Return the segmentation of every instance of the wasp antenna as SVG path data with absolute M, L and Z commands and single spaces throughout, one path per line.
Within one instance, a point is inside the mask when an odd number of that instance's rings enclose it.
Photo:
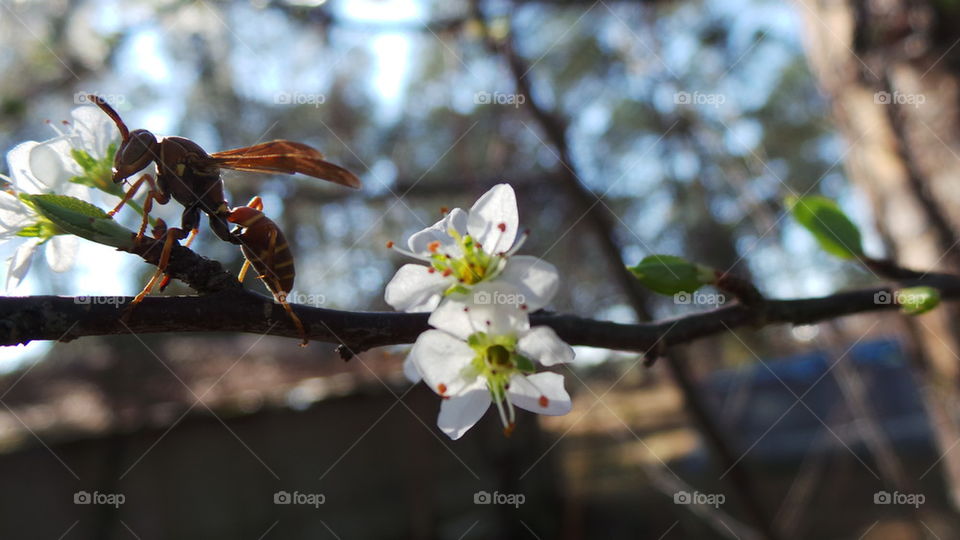
M 117 112 L 100 96 L 92 94 L 88 94 L 86 99 L 95 104 L 116 123 L 124 142 L 129 139 L 129 130 Z

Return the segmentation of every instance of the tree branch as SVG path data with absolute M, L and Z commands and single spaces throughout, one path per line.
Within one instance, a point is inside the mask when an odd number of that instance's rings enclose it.
M 176 248 L 171 261 L 170 272 L 191 286 L 216 291 L 202 296 L 148 297 L 138 306 L 126 324 L 119 319 L 133 297 L 62 297 L 56 296 L 0 297 L 0 345 L 14 345 L 36 340 L 70 340 L 84 336 L 178 332 L 240 332 L 275 335 L 296 338 L 300 335 L 280 305 L 265 296 L 240 288 L 236 280 L 217 263 L 201 257 L 186 248 Z M 683 344 L 745 326 L 756 328 L 777 324 L 808 324 L 853 314 L 895 309 L 897 304 L 877 302 L 878 296 L 889 299 L 901 287 L 928 286 L 938 289 L 944 300 L 960 298 L 960 277 L 943 274 L 930 274 L 900 281 L 897 285 L 862 289 L 813 298 L 782 300 L 764 300 L 750 306 L 737 303 L 712 310 L 649 323 L 622 324 L 579 317 L 574 315 L 540 312 L 531 315 L 531 324 L 550 326 L 569 344 L 640 352 L 661 351 L 664 347 Z M 311 340 L 342 345 L 355 353 L 382 346 L 412 343 L 427 328 L 428 315 L 387 312 L 350 312 L 296 305 L 294 309 L 303 322 Z

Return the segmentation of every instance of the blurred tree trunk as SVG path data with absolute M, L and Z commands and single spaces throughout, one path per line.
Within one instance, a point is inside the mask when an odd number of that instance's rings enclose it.
M 800 0 L 796 9 L 803 16 L 807 54 L 811 68 L 832 103 L 833 118 L 849 145 L 844 158 L 849 178 L 869 197 L 879 230 L 887 244 L 891 257 L 906 267 L 960 272 L 957 230 L 960 225 L 960 114 L 957 109 L 960 80 L 960 49 L 955 31 L 960 20 L 960 5 L 948 2 L 890 0 L 831 2 L 820 0 Z M 960 448 L 954 447 L 960 436 L 957 426 L 958 398 L 958 311 L 956 306 L 947 306 L 917 320 L 912 324 L 922 355 L 920 365 L 927 382 L 925 399 L 943 459 L 940 464 L 954 504 L 960 507 Z

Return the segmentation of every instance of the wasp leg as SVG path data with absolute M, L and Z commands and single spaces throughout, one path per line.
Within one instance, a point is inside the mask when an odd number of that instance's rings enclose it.
M 246 206 L 250 207 L 256 210 L 261 211 L 263 210 L 263 204 L 262 200 L 260 196 L 254 196 L 247 204 Z
M 198 233 L 198 228 L 193 228 L 188 236 L 186 241 L 182 246 L 189 248 Z M 158 287 L 160 292 L 163 292 L 169 284 L 172 279 L 170 275 L 165 275 L 163 279 L 160 283 Z
M 157 270 L 142 291 L 135 297 L 131 303 L 125 310 L 121 317 L 121 321 L 128 321 L 137 305 L 150 293 L 157 282 L 164 274 L 169 261 L 173 246 L 180 240 L 186 237 L 186 233 L 181 229 L 177 228 L 170 228 L 165 231 L 165 238 L 160 258 L 157 265 Z M 166 226 L 164 225 L 158 225 L 158 229 Z
M 149 215 L 155 201 L 160 204 L 166 204 L 170 199 L 170 195 L 160 191 L 157 187 L 151 174 L 144 174 L 137 180 L 125 194 L 123 198 L 117 206 L 107 214 L 111 216 L 115 215 L 126 203 L 130 201 L 145 181 L 149 187 L 148 192 L 143 205 L 143 214 L 140 228 L 136 237 L 136 242 L 139 243 L 142 239 L 149 222 Z
M 285 294 L 281 293 L 283 296 L 276 294 L 274 296 L 276 301 L 280 303 L 284 308 L 292 321 L 297 328 L 302 339 L 300 346 L 305 347 L 308 345 L 309 341 L 306 330 L 301 320 L 294 312 L 291 306 L 286 300 Z
M 250 261 L 245 259 L 244 263 L 238 275 L 238 282 L 243 283 L 246 274 L 252 265 Z
M 128 202 L 134 197 L 142 185 L 151 175 L 143 174 L 138 180 L 134 182 L 124 195 L 120 202 L 113 209 L 108 212 L 108 216 L 113 216 Z

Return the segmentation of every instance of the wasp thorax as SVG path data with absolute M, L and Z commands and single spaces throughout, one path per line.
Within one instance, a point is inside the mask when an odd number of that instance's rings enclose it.
M 123 142 L 117 152 L 114 162 L 114 182 L 119 182 L 143 169 L 157 157 L 154 148 L 158 143 L 156 136 L 147 130 L 139 129 L 130 133 L 129 138 Z

